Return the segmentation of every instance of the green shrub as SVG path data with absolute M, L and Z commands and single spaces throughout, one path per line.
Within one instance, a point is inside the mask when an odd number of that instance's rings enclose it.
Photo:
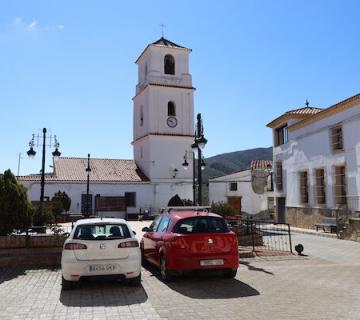
M 32 217 L 34 213 L 34 209 L 27 197 L 26 188 L 17 182 L 15 177 L 10 170 L 6 170 L 4 174 L 0 174 L 0 235 L 7 235 L 14 231 L 14 229 L 25 229 L 32 224 L 31 223 Z
M 231 216 L 236 215 L 236 210 L 226 202 L 212 202 L 210 211 L 214 213 L 216 213 L 223 216 Z

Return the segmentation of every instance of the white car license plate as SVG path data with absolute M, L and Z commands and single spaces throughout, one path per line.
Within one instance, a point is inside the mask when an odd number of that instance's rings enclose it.
M 116 269 L 116 265 L 112 264 L 106 264 L 100 265 L 101 264 L 97 265 L 90 265 L 89 267 L 89 271 L 92 272 L 96 272 L 101 271 L 110 272 L 115 270 Z
M 209 260 L 200 260 L 200 265 L 203 266 L 213 266 L 222 265 L 224 264 L 224 260 L 222 259 L 211 259 Z

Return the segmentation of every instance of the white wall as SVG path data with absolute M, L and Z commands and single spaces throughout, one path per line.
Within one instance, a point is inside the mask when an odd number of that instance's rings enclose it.
M 209 180 L 209 203 L 222 201 L 223 202 L 227 202 L 227 197 L 232 196 L 241 196 L 242 211 L 247 213 L 252 214 L 258 213 L 267 209 L 267 194 L 257 194 L 253 191 L 251 181 L 251 170 L 246 170 L 240 172 L 216 178 Z M 230 182 L 237 182 L 238 187 L 238 191 L 230 191 Z
M 124 196 L 125 192 L 136 192 L 136 207 L 127 207 L 127 213 L 139 213 L 140 209 L 149 208 L 153 210 L 158 211 L 162 208 L 167 206 L 168 202 L 174 195 L 178 194 L 183 199 L 192 199 L 192 182 L 188 181 L 173 181 L 167 182 L 136 184 L 104 183 L 90 183 L 90 189 L 89 193 L 93 195 L 93 209 L 95 204 L 95 197 L 98 193 L 102 196 Z M 77 213 L 81 211 L 81 195 L 86 193 L 86 182 L 82 183 L 76 182 L 68 183 L 52 182 L 46 181 L 44 196 L 51 199 L 55 193 L 59 191 L 67 193 L 71 199 L 71 206 L 70 211 Z M 28 196 L 31 201 L 39 201 L 40 195 L 40 182 L 19 181 L 28 189 Z M 119 217 L 124 214 L 118 213 Z M 110 214 L 114 217 L 114 212 Z
M 326 191 L 327 203 L 325 207 L 330 208 L 335 208 L 333 175 L 335 166 L 342 165 L 346 165 L 347 187 L 347 195 L 352 196 L 360 196 L 360 123 L 360 105 L 356 105 L 343 111 L 315 122 L 297 130 L 293 131 L 289 131 L 289 142 L 283 145 L 274 148 L 274 165 L 277 160 L 283 160 L 284 193 L 287 206 L 303 206 L 300 202 L 299 179 L 299 171 L 308 170 L 309 184 L 309 207 L 317 207 L 315 195 L 315 169 L 320 168 L 325 168 L 325 173 Z M 341 124 L 343 133 L 344 151 L 334 152 L 331 145 L 331 128 Z
M 140 208 L 152 207 L 154 206 L 153 187 L 149 184 L 129 184 L 107 183 L 92 183 L 91 181 L 89 193 L 93 195 L 93 209 L 94 207 L 94 199 L 97 194 L 104 196 L 124 196 L 125 192 L 136 192 L 136 208 L 128 208 L 128 212 L 138 213 Z M 86 182 L 82 183 L 76 182 L 67 182 L 63 183 L 46 181 L 44 196 L 51 199 L 55 193 L 59 191 L 67 193 L 71 199 L 71 205 L 70 212 L 81 212 L 81 195 L 86 193 Z M 28 188 L 28 196 L 31 201 L 39 201 L 40 195 L 40 183 L 36 182 L 37 183 L 21 182 L 24 186 Z

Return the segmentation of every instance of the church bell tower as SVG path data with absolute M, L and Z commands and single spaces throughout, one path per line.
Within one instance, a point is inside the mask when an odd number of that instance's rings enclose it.
M 133 116 L 133 143 L 134 158 L 137 164 L 152 182 L 169 182 L 174 183 L 182 181 L 192 181 L 192 170 L 183 170 L 182 165 L 186 151 L 190 155 L 191 146 L 193 142 L 194 124 L 194 111 L 192 78 L 189 72 L 189 57 L 190 49 L 180 46 L 162 37 L 147 46 L 136 61 L 138 68 L 138 83 L 136 87 L 136 94 L 133 100 L 134 105 Z

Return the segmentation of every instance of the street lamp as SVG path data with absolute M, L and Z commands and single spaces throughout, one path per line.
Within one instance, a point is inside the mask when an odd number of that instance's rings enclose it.
M 90 166 L 90 154 L 88 154 L 88 164 L 86 169 L 87 175 L 87 186 L 86 203 L 86 216 L 89 217 L 89 192 L 90 176 L 91 169 Z
M 52 143 L 52 137 L 50 134 L 50 140 L 48 144 L 46 144 L 46 137 L 47 129 L 43 127 L 43 133 L 41 137 L 41 135 L 37 135 L 37 140 L 35 143 L 35 136 L 33 133 L 31 141 L 29 143 L 29 147 L 30 147 L 27 153 L 30 158 L 34 158 L 36 154 L 36 152 L 34 149 L 35 145 L 37 147 L 41 146 L 41 145 L 38 140 L 42 138 L 42 155 L 41 178 L 41 186 L 40 197 L 39 214 L 38 219 L 39 221 L 43 213 L 44 192 L 45 182 L 45 166 L 46 150 L 46 146 L 52 147 L 56 147 L 53 153 L 51 154 L 55 157 L 59 157 L 61 154 L 58 149 L 60 146 L 59 142 L 58 142 L 55 134 L 54 139 L 54 143 Z
M 197 151 L 198 164 L 197 177 L 198 191 L 198 195 L 197 204 L 201 206 L 202 204 L 202 172 L 206 166 L 204 159 L 202 155 L 202 151 L 207 143 L 207 139 L 204 136 L 201 114 L 199 113 L 197 116 L 197 121 L 196 128 L 194 136 L 194 142 L 191 146 L 193 157 L 193 203 L 196 204 L 196 198 L 195 167 L 195 154 Z M 187 160 L 187 152 L 186 150 L 184 157 L 183 168 L 187 171 L 189 164 Z

